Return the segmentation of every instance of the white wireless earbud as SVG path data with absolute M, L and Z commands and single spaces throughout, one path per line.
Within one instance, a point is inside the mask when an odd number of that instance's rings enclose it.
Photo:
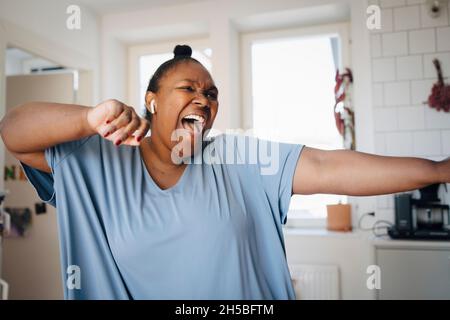
M 153 115 L 155 112 L 155 102 L 153 99 L 150 103 L 150 111 Z

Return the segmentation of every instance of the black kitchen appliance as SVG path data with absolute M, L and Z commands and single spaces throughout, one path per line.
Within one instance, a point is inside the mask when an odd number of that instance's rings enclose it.
M 438 191 L 441 184 L 434 184 L 420 189 L 420 199 L 414 199 L 412 193 L 395 194 L 395 226 L 388 229 L 388 233 L 391 238 L 398 239 L 411 239 L 434 240 L 450 240 L 450 212 L 449 205 L 442 203 L 438 196 Z

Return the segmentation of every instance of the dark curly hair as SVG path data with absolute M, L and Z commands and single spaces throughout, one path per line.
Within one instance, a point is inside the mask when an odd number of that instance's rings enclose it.
M 165 76 L 167 72 L 182 62 L 191 61 L 201 64 L 199 61 L 191 57 L 192 53 L 191 47 L 187 45 L 176 45 L 173 51 L 174 57 L 160 65 L 151 78 L 149 84 L 147 88 L 147 92 L 150 91 L 154 93 L 158 92 L 161 79 Z M 145 107 L 145 118 L 151 122 L 152 115 L 149 110 Z

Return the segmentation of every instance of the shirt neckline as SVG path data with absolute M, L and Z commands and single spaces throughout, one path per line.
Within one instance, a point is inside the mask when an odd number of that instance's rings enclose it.
M 170 193 L 175 191 L 182 187 L 182 186 L 190 168 L 190 164 L 188 163 L 185 168 L 182 174 L 176 183 L 172 186 L 166 189 L 162 189 L 154 180 L 148 171 L 139 147 L 138 148 L 138 155 L 141 166 L 141 170 L 143 171 L 144 179 L 149 182 L 152 186 L 152 188 L 158 192 L 163 193 Z

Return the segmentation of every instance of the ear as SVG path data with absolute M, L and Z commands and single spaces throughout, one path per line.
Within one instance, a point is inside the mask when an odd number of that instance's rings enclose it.
M 150 102 L 155 99 L 156 96 L 155 93 L 151 92 L 152 91 L 147 91 L 145 97 L 145 104 L 147 109 L 151 108 L 150 107 Z

